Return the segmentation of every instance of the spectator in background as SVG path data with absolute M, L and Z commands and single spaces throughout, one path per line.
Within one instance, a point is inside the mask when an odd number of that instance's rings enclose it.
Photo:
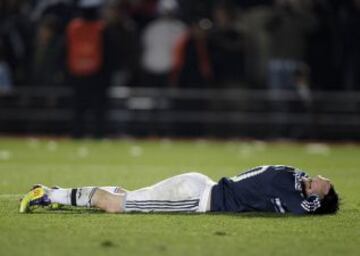
M 235 83 L 243 80 L 244 72 L 244 33 L 240 31 L 236 26 L 236 11 L 233 6 L 226 4 L 221 4 L 216 6 L 215 5 L 213 12 L 214 28 L 210 34 L 210 38 L 213 49 L 213 54 L 212 59 L 216 76 L 215 79 L 218 83 L 227 84 Z
M 106 76 L 106 84 L 113 86 L 123 86 L 128 85 L 133 81 L 138 68 L 139 50 L 136 27 L 132 20 L 128 16 L 128 3 L 123 0 L 111 0 L 105 7 L 103 14 L 105 20 L 104 37 L 104 68 Z
M 276 0 L 272 16 L 267 26 L 270 38 L 270 58 L 268 64 L 268 70 L 267 85 L 270 90 L 272 100 L 273 116 L 274 120 L 278 120 L 278 127 L 273 127 L 273 137 L 279 137 L 288 136 L 292 137 L 301 136 L 298 132 L 296 126 L 286 126 L 289 122 L 287 113 L 293 106 L 289 103 L 291 98 L 280 93 L 284 91 L 290 91 L 297 92 L 299 97 L 303 102 L 305 107 L 311 106 L 311 96 L 307 77 L 309 73 L 307 64 L 305 62 L 308 35 L 315 29 L 316 21 L 309 11 L 303 4 L 302 0 Z
M 194 19 L 191 23 L 187 31 L 178 39 L 174 52 L 174 64 L 170 79 L 170 83 L 174 86 L 185 87 L 207 87 L 211 85 L 214 77 L 210 50 L 209 45 L 208 31 L 212 27 L 212 23 L 207 19 L 202 18 L 200 19 Z
M 94 115 L 95 123 L 92 130 L 95 134 L 95 138 L 100 138 L 104 135 L 104 131 L 106 91 L 107 85 L 103 80 L 104 49 L 103 34 L 104 26 L 103 21 L 98 18 L 98 8 L 100 8 L 102 2 L 99 0 L 80 0 L 79 4 L 81 11 L 81 17 L 73 19 L 69 24 L 66 31 L 67 67 L 71 83 L 74 88 L 74 104 L 73 137 L 78 138 L 83 137 L 85 132 L 85 115 L 87 110 L 92 110 Z
M 4 52 L 5 58 L 11 70 L 14 85 L 15 84 L 27 84 L 30 71 L 29 67 L 31 62 L 31 43 L 33 39 L 32 34 L 32 24 L 23 9 L 23 1 L 19 0 L 7 0 L 0 7 L 4 7 L 6 12 L 6 19 L 0 23 L 0 37 L 3 42 Z
M 132 1 L 130 0 L 131 4 L 131 17 L 133 18 L 137 25 L 140 32 L 151 20 L 153 20 L 157 15 L 157 4 L 159 0 L 140 0 Z
M 148 26 L 143 31 L 142 38 L 142 53 L 141 64 L 143 72 L 142 86 L 163 87 L 167 87 L 169 84 L 169 74 L 173 67 L 173 60 L 172 55 L 176 42 L 185 31 L 186 27 L 183 22 L 176 18 L 177 4 L 176 0 L 161 0 L 158 5 L 159 17 L 148 24 Z
M 62 31 L 73 16 L 76 10 L 76 2 L 79 0 L 37 0 L 32 2 L 32 9 L 30 15 L 31 20 L 36 23 L 40 22 L 44 17 L 49 15 L 57 17 L 60 30 Z
M 5 62 L 4 48 L 0 40 L 0 96 L 3 95 L 5 95 L 11 93 L 13 84 L 12 85 L 12 81 L 10 69 L 6 61 Z
M 34 46 L 34 53 L 32 69 L 32 80 L 35 85 L 48 85 L 46 86 L 63 85 L 64 83 L 64 48 L 62 34 L 60 34 L 60 26 L 59 21 L 56 16 L 48 15 L 43 18 L 39 25 L 37 29 L 36 38 Z
M 304 61 L 305 60 L 307 44 L 307 39 L 310 33 L 315 29 L 316 23 L 315 19 L 308 10 L 304 10 L 300 0 L 275 0 L 275 4 L 272 17 L 270 19 L 267 25 L 270 38 L 270 58 L 268 64 L 268 88 L 272 90 L 296 90 L 297 86 L 295 77 L 295 73 L 299 70 L 303 69 L 306 65 Z
M 0 23 L 2 24 L 6 21 L 7 17 L 7 4 L 5 0 L 0 0 Z
M 349 6 L 344 10 L 342 19 L 342 23 L 344 42 L 344 70 L 343 72 L 344 76 L 343 80 L 344 86 L 346 90 L 360 90 L 360 0 L 351 0 Z
M 177 0 L 179 7 L 180 11 L 181 19 L 189 23 L 196 17 L 211 17 L 212 12 L 214 3 L 220 1 L 218 0 L 197 1 L 191 0 Z
M 341 83 L 341 67 L 343 66 L 341 63 L 341 46 L 342 36 L 339 35 L 339 20 L 338 13 L 341 8 L 338 5 L 342 2 L 338 1 L 335 5 L 335 1 L 323 0 L 312 0 L 312 9 L 317 21 L 317 26 L 309 38 L 308 52 L 307 61 L 311 71 L 310 76 L 312 88 L 321 90 L 340 89 L 344 86 Z

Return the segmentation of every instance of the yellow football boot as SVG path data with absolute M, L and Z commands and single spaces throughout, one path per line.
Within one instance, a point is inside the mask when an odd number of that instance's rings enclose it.
M 34 188 L 29 192 L 21 199 L 19 212 L 21 213 L 25 213 L 30 212 L 35 208 L 38 206 L 47 206 L 51 204 L 51 202 L 46 193 L 46 191 L 45 187 L 39 186 L 38 186 Z

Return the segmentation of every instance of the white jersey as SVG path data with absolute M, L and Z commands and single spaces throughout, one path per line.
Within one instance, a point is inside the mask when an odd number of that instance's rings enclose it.
M 182 35 L 185 30 L 185 25 L 180 21 L 175 19 L 161 18 L 154 21 L 148 25 L 145 29 L 142 38 L 143 53 L 141 62 L 144 69 L 150 72 L 158 74 L 162 74 L 170 71 L 172 67 L 173 63 L 173 50 L 177 40 Z

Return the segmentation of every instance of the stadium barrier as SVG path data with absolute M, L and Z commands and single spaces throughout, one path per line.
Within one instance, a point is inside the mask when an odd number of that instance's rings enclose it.
M 295 91 L 279 91 L 236 89 L 199 89 L 119 87 L 110 87 L 108 93 L 108 101 L 106 115 L 106 130 L 109 135 L 116 135 L 127 134 L 131 135 L 190 136 L 241 137 L 274 138 L 281 137 L 289 138 L 320 139 L 360 139 L 360 92 L 327 92 L 321 91 L 305 94 Z M 71 106 L 73 91 L 68 87 L 18 87 L 12 95 L 0 96 L 0 133 L 9 133 L 69 134 L 71 128 L 73 113 Z M 87 126 L 91 129 L 94 119 L 90 111 L 87 120 Z

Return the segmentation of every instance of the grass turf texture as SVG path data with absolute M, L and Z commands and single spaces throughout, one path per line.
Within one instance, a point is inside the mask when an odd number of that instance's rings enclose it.
M 360 146 L 347 144 L 330 145 L 250 142 L 172 141 L 167 140 L 153 141 L 122 140 L 88 141 L 20 139 L 0 138 L 0 255 L 135 255 L 280 255 L 359 255 L 360 243 Z M 223 176 L 232 176 L 247 168 L 264 164 L 288 164 L 307 170 L 313 175 L 320 173 L 331 178 L 334 182 L 342 198 L 342 208 L 337 216 L 314 216 L 298 217 L 289 215 L 283 216 L 268 214 L 106 214 L 96 210 L 91 210 L 68 208 L 58 211 L 39 209 L 32 214 L 18 214 L 18 199 L 33 183 L 56 184 L 67 187 L 91 185 L 122 185 L 126 188 L 133 189 L 151 184 L 164 178 L 187 171 L 200 171 L 216 180 Z

